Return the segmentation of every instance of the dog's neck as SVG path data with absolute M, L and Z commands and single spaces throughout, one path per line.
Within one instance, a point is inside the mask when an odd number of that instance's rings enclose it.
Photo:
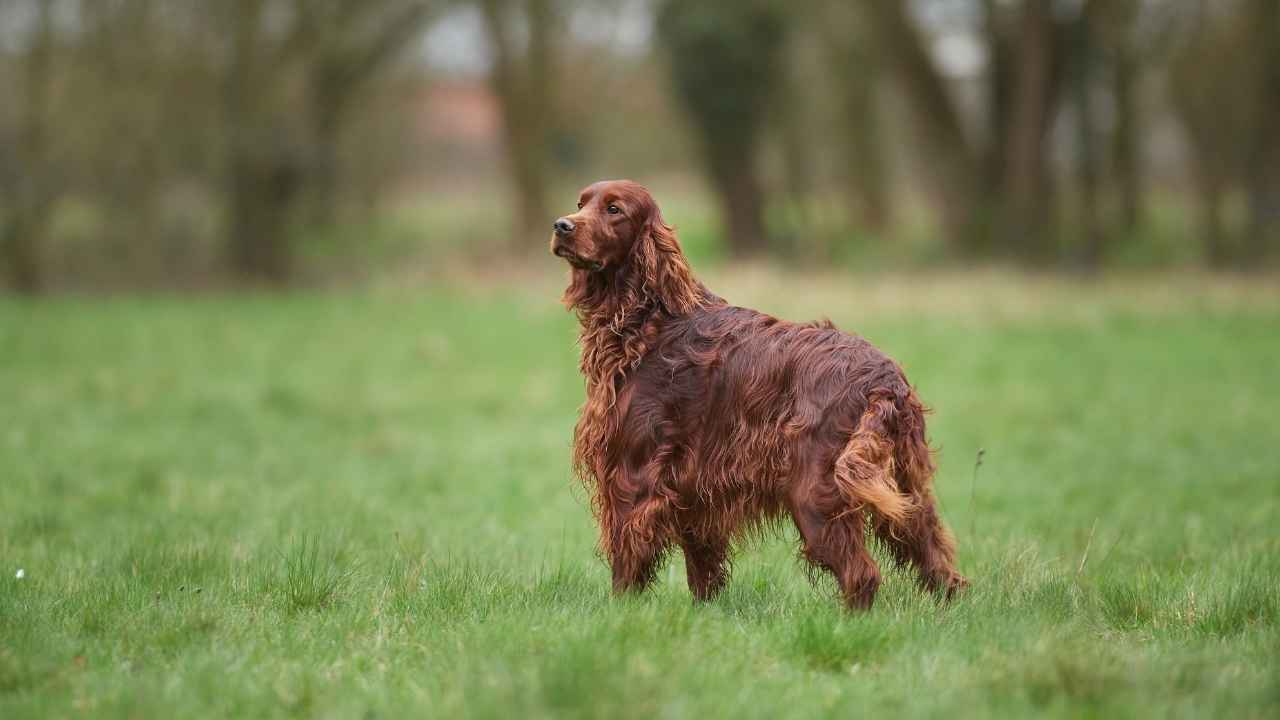
M 612 396 L 630 371 L 634 368 L 659 332 L 666 319 L 658 299 L 650 293 L 633 294 L 614 277 L 596 275 L 587 281 L 593 284 L 611 285 L 575 307 L 581 326 L 579 341 L 581 348 L 580 370 L 587 379 L 589 393 L 602 390 Z
M 580 368 L 587 381 L 589 395 L 599 392 L 607 393 L 611 404 L 627 374 L 637 366 L 645 353 L 655 342 L 664 325 L 673 318 L 686 314 L 712 297 L 692 276 L 682 257 L 675 269 L 679 276 L 664 283 L 654 283 L 633 268 L 623 267 L 616 271 L 595 272 L 579 269 L 573 270 L 573 279 L 565 295 L 565 302 L 575 310 L 581 324 L 580 340 L 581 352 Z

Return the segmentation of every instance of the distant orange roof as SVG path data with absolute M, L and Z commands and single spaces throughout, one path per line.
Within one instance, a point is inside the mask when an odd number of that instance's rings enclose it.
M 417 115 L 418 130 L 434 139 L 466 144 L 487 145 L 500 142 L 501 122 L 500 110 L 497 98 L 486 84 L 482 82 L 441 81 L 430 85 L 420 93 Z

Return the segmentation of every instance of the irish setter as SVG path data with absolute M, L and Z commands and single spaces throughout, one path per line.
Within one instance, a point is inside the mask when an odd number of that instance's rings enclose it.
M 967 583 L 955 568 L 953 539 L 939 518 L 931 488 L 934 467 L 925 437 L 924 408 L 898 365 L 862 338 L 841 332 L 829 323 L 796 324 L 729 304 L 695 280 L 675 235 L 646 188 L 629 181 L 597 182 L 581 192 L 576 213 L 555 220 L 551 251 L 571 264 L 571 281 L 562 298 L 580 319 L 581 364 L 588 394 L 574 433 L 574 470 L 589 489 L 600 530 L 600 549 L 611 565 L 614 592 L 642 589 L 651 582 L 668 547 L 679 544 L 685 555 L 688 585 L 696 599 L 711 599 L 726 584 L 731 542 L 770 519 L 789 513 L 801 535 L 805 560 L 832 573 L 849 608 L 870 608 L 880 583 L 880 573 L 866 546 L 870 529 L 897 562 L 915 566 L 922 586 L 948 597 Z

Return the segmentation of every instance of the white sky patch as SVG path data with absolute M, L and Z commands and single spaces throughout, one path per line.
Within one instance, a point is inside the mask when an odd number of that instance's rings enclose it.
M 429 27 L 421 41 L 421 59 L 430 67 L 448 74 L 477 75 L 487 74 L 490 66 L 490 53 L 482 15 L 476 7 L 467 5 L 450 12 Z
M 959 77 L 970 77 L 980 74 L 987 64 L 987 48 L 973 33 L 964 32 L 962 33 L 948 33 L 937 37 L 931 48 L 934 59 L 941 71 L 948 76 Z
M 585 43 L 600 46 L 608 46 L 613 52 L 626 56 L 641 55 L 650 51 L 653 31 L 652 10 L 646 2 L 635 0 L 623 0 L 619 2 L 582 5 L 570 17 L 569 26 L 571 33 Z
M 612 52 L 626 56 L 638 56 L 650 52 L 653 32 L 652 10 L 646 0 L 616 0 L 612 2 L 578 5 L 563 22 L 573 41 L 591 46 L 608 47 Z M 431 68 L 446 74 L 480 76 L 488 73 L 492 60 L 492 52 L 481 12 L 475 6 L 465 5 L 447 13 L 429 27 L 422 37 L 419 54 L 421 61 Z M 513 30 L 519 43 L 522 29 L 518 22 L 513 24 Z

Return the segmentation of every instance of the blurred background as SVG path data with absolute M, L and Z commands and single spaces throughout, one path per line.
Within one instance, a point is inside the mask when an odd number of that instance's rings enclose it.
M 572 208 L 576 189 L 597 178 L 627 176 L 652 186 L 697 264 L 744 256 L 802 266 L 879 268 L 973 263 L 1089 271 L 1110 267 L 1264 268 L 1280 243 L 1280 4 L 1271 0 L 595 0 L 0 0 L 0 256 L 4 286 L 16 293 L 334 283 L 460 266 L 491 267 L 542 251 L 550 222 Z

